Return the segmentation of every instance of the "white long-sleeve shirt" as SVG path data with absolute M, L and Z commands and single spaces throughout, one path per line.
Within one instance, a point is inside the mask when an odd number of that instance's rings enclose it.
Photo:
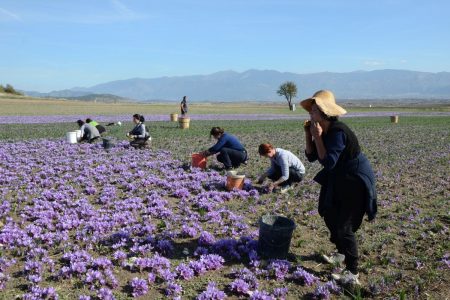
M 275 172 L 275 166 L 281 167 L 281 172 L 282 176 L 281 176 L 280 180 L 284 181 L 289 179 L 289 168 L 292 167 L 298 171 L 302 174 L 306 173 L 305 172 L 305 168 L 303 164 L 298 157 L 291 152 L 280 148 L 276 148 L 275 151 L 276 152 L 273 158 L 271 158 L 271 167 L 266 171 L 269 176 Z

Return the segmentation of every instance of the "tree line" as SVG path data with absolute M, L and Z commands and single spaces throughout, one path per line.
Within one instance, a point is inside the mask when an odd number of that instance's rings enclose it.
M 22 95 L 22 93 L 18 91 L 16 91 L 12 85 L 8 84 L 5 85 L 7 86 L 4 86 L 0 84 L 0 93 L 5 93 L 17 95 Z

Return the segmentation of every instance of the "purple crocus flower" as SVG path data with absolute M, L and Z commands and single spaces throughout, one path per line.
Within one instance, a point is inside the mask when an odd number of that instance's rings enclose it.
M 210 233 L 206 231 L 202 231 L 198 240 L 199 245 L 204 246 L 209 246 L 215 243 L 215 239 L 213 235 Z
M 131 280 L 130 285 L 132 292 L 132 296 L 135 297 L 139 297 L 144 295 L 147 294 L 148 290 L 148 288 L 147 281 L 136 277 Z
M 230 285 L 230 290 L 238 294 L 243 294 L 247 295 L 250 290 L 250 285 L 245 281 L 241 279 L 235 279 Z
M 275 288 L 272 294 L 276 299 L 283 300 L 285 299 L 288 292 L 288 288 Z
M 288 274 L 291 264 L 291 263 L 286 260 L 272 260 L 269 264 L 267 268 L 267 269 L 270 273 L 274 275 L 277 280 L 284 280 L 284 279 Z
M 185 280 L 189 280 L 193 278 L 195 275 L 194 270 L 193 270 L 188 266 L 182 263 L 176 267 L 176 272 L 177 272 L 179 277 Z
M 206 270 L 214 270 L 222 268 L 223 264 L 225 261 L 222 256 L 214 254 L 210 254 L 206 255 L 202 255 L 200 259 L 200 260 L 203 264 Z
M 182 293 L 182 289 L 181 285 L 177 284 L 173 282 L 169 282 L 166 287 L 165 292 L 167 296 L 177 297 L 178 296 Z
M 111 290 L 107 288 L 100 288 L 97 294 L 97 297 L 101 300 L 115 300 L 115 298 Z
M 308 286 L 310 286 L 314 284 L 320 280 L 317 277 L 310 273 L 306 271 L 302 268 L 301 267 L 297 267 L 297 269 L 293 272 L 292 277 L 293 279 L 301 281 L 304 284 Z
M 258 290 L 253 292 L 249 299 L 252 300 L 274 300 L 274 299 L 270 294 L 265 291 L 258 291 Z
M 222 300 L 226 298 L 226 294 L 222 291 L 217 288 L 217 284 L 214 282 L 210 282 L 207 286 L 206 290 L 197 296 L 197 300 Z

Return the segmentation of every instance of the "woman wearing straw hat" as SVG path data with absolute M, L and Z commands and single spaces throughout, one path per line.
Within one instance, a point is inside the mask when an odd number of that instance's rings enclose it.
M 363 216 L 367 213 L 369 221 L 373 220 L 377 211 L 375 183 L 375 178 L 370 163 L 361 152 L 357 137 L 349 127 L 338 120 L 338 116 L 345 114 L 346 110 L 336 104 L 333 92 L 322 90 L 315 93 L 312 97 L 300 102 L 301 106 L 310 113 L 310 121 L 306 121 L 304 125 L 306 144 L 305 154 L 310 162 L 318 160 L 323 168 L 313 179 L 321 185 L 319 200 L 319 213 L 324 219 L 326 225 L 330 232 L 330 241 L 336 245 L 337 252 L 331 255 L 322 255 L 326 262 L 336 264 L 345 262 L 346 268 L 342 273 L 331 274 L 333 278 L 342 283 L 359 284 L 358 277 L 358 249 L 355 234 L 362 222 Z

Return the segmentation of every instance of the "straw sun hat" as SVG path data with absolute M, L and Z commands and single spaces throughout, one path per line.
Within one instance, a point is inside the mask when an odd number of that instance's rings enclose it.
M 300 102 L 300 105 L 306 110 L 310 113 L 312 106 L 313 102 L 315 102 L 322 112 L 331 117 L 342 115 L 348 112 L 340 106 L 336 104 L 335 98 L 332 92 L 327 90 L 321 90 L 316 92 L 313 96 Z

